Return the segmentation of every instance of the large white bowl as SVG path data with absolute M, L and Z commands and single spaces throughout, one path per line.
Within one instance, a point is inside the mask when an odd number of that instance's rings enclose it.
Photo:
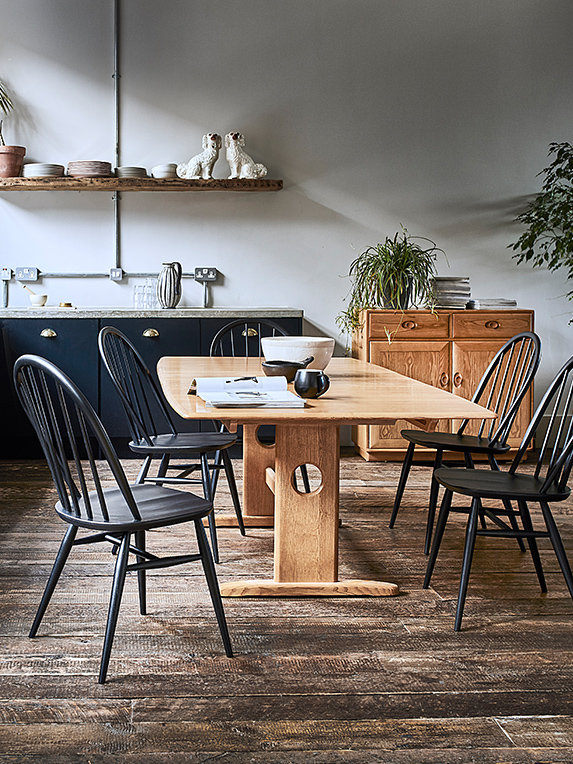
M 301 361 L 310 356 L 314 356 L 314 361 L 306 368 L 324 370 L 330 361 L 334 350 L 335 342 L 334 338 L 322 337 L 298 336 L 275 336 L 273 337 L 265 337 L 261 339 L 263 353 L 267 361 L 279 360 L 288 361 Z

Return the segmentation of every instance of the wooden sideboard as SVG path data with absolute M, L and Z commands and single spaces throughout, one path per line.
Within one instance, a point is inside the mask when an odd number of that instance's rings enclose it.
M 352 352 L 354 357 L 371 362 L 469 399 L 473 394 L 481 377 L 489 362 L 505 341 L 520 332 L 533 329 L 534 314 L 532 310 L 406 310 L 365 310 L 361 315 L 361 326 L 353 333 Z M 367 461 L 380 461 L 402 459 L 407 445 L 400 435 L 400 429 L 412 428 L 411 424 L 399 420 L 395 425 L 357 426 L 353 428 L 353 440 L 357 450 Z M 511 455 L 519 444 L 532 415 L 533 397 L 531 391 L 524 400 L 510 435 Z M 438 429 L 444 431 L 456 430 L 461 422 L 452 420 L 439 421 Z M 423 449 L 417 449 L 416 458 L 424 458 Z M 433 452 L 427 452 L 427 458 L 433 458 Z M 472 433 L 471 425 L 465 432 Z

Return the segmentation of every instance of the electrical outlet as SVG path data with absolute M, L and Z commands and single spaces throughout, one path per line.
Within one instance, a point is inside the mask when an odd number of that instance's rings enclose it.
M 124 277 L 124 272 L 122 268 L 111 268 L 109 274 L 109 276 L 110 280 L 118 282 L 119 281 L 121 281 Z
M 37 281 L 39 273 L 37 267 L 17 267 L 15 270 L 15 276 L 16 280 L 23 281 Z
M 0 271 L 0 280 L 7 281 L 11 280 L 12 276 L 12 272 L 11 268 L 6 267 L 2 267 Z
M 196 281 L 203 282 L 212 282 L 216 281 L 218 276 L 218 272 L 216 268 L 212 267 L 196 267 L 194 271 L 194 277 Z

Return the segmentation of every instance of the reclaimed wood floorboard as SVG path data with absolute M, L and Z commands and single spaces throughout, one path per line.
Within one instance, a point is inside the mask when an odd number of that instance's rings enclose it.
M 202 762 L 317 764 L 542 764 L 573 762 L 573 605 L 550 546 L 539 542 L 550 592 L 541 595 L 529 556 L 520 553 L 514 540 L 478 539 L 462 632 L 452 632 L 463 541 L 464 517 L 454 517 L 447 530 L 430 590 L 421 589 L 426 560 L 422 552 L 429 468 L 415 466 L 394 531 L 387 526 L 400 465 L 366 463 L 356 456 L 345 456 L 341 466 L 340 570 L 343 576 L 380 578 L 400 583 L 401 595 L 394 598 L 227 599 L 224 604 L 237 657 L 225 658 L 202 573 L 196 564 L 148 574 L 148 616 L 138 615 L 136 578 L 128 577 L 106 685 L 96 683 L 114 560 L 104 546 L 75 548 L 35 641 L 26 636 L 64 529 L 53 510 L 54 492 L 45 467 L 39 462 L 0 462 L 0 762 L 139 762 L 150 764 Z M 220 580 L 272 576 L 272 530 L 250 529 L 243 539 L 235 528 L 218 531 L 222 562 L 217 569 Z M 194 548 L 192 530 L 180 526 L 150 535 L 149 548 L 178 554 Z M 573 558 L 573 499 L 554 509 L 569 556 Z M 223 479 L 218 496 L 218 508 L 230 511 L 230 499 Z M 125 469 L 134 477 L 139 464 L 129 460 Z

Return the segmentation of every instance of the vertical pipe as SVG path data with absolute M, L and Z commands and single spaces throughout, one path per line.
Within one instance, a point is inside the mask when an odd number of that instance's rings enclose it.
M 114 61 L 113 65 L 114 93 L 115 137 L 115 167 L 120 166 L 121 155 L 120 150 L 120 79 L 121 77 L 119 69 L 120 63 L 119 57 L 120 39 L 120 0 L 114 0 L 113 43 L 113 51 Z M 115 261 L 115 268 L 121 268 L 120 204 L 120 194 L 116 191 L 113 196 L 114 206 Z

